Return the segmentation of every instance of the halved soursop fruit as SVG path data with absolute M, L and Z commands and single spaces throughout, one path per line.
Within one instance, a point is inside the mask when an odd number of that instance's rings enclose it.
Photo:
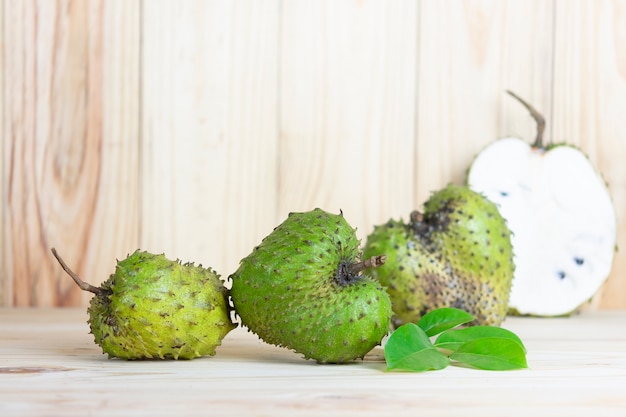
M 597 293 L 608 277 L 611 270 L 616 246 L 616 214 L 606 183 L 583 152 L 574 146 L 563 144 L 551 144 L 544 147 L 542 136 L 545 122 L 542 116 L 530 105 L 513 93 L 508 92 L 528 109 L 538 125 L 537 138 L 531 146 L 520 138 L 511 137 L 498 140 L 489 145 L 478 154 L 468 172 L 467 184 L 496 203 L 513 234 L 511 239 L 516 267 L 509 302 L 510 313 L 539 316 L 558 316 L 571 314 L 579 309 Z

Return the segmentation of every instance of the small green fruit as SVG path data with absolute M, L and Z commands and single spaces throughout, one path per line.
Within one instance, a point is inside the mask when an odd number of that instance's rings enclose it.
M 189 263 L 183 264 L 169 260 L 163 255 L 156 255 L 138 250 L 117 264 L 114 274 L 98 288 L 84 282 L 68 268 L 53 248 L 54 255 L 65 270 L 82 289 L 95 294 L 88 309 L 90 328 L 96 342 L 108 356 L 124 359 L 190 359 L 206 355 L 214 355 L 224 336 L 236 326 L 230 321 L 227 291 L 219 277 L 213 270 Z
M 395 326 L 410 322 L 417 323 L 425 313 L 443 307 L 455 307 L 466 311 L 476 317 L 474 324 L 499 325 L 506 316 L 509 296 L 514 269 L 510 232 L 495 205 L 481 195 L 466 187 L 451 185 L 433 194 L 425 204 L 423 214 L 416 211 L 412 213 L 409 223 L 392 220 L 383 225 L 376 226 L 372 234 L 368 236 L 363 255 L 384 254 L 388 258 L 384 265 L 369 272 L 385 286 L 392 300 Z
M 374 259 L 358 262 L 359 243 L 354 232 L 342 215 L 334 215 L 318 209 L 302 213 L 292 213 L 245 258 L 232 276 L 231 294 L 235 310 L 244 325 L 266 342 L 291 349 L 321 363 L 339 363 L 361 358 L 377 345 L 388 332 L 391 318 L 391 302 L 384 288 L 377 282 L 360 271 L 367 266 L 384 262 L 383 258 L 372 255 Z

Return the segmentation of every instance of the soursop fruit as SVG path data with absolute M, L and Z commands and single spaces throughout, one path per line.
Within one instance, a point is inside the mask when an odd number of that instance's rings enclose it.
M 467 184 L 473 189 L 484 194 L 498 206 L 513 233 L 512 243 L 514 248 L 516 268 L 510 299 L 511 313 L 540 316 L 557 316 L 569 314 L 579 309 L 596 294 L 608 277 L 611 270 L 616 244 L 616 215 L 606 183 L 582 151 L 569 144 L 543 144 L 544 119 L 532 106 L 513 93 L 509 92 L 527 108 L 537 123 L 538 131 L 535 141 L 532 145 L 519 138 L 511 137 L 500 139 L 490 144 L 477 155 L 468 172 Z
M 214 355 L 224 336 L 236 326 L 231 320 L 227 291 L 218 275 L 210 268 L 169 260 L 162 254 L 158 255 L 138 250 L 117 264 L 114 273 L 98 288 L 83 281 L 67 267 L 56 251 L 52 249 L 54 255 L 67 273 L 71 276 L 80 288 L 96 295 L 91 299 L 88 311 L 89 317 L 88 322 L 95 341 L 108 356 L 129 360 L 138 359 L 191 359 L 206 355 Z
M 384 338 L 390 327 L 391 303 L 385 289 L 376 281 L 361 272 L 366 266 L 376 266 L 384 263 L 384 257 L 374 255 L 362 262 L 359 258 L 359 244 L 354 229 L 347 223 L 342 214 L 334 215 L 318 208 L 309 212 L 292 213 L 264 239 L 248 256 L 241 260 L 238 270 L 231 276 L 232 282 L 231 295 L 235 310 L 241 319 L 241 323 L 267 343 L 291 349 L 321 363 L 340 363 L 362 358 Z
M 499 326 L 506 316 L 514 268 L 510 231 L 495 205 L 483 196 L 467 187 L 452 184 L 433 194 L 424 205 L 424 212 L 413 211 L 407 224 L 402 220 L 390 220 L 384 224 L 376 226 L 367 239 L 363 253 L 364 257 L 383 253 L 387 258 L 385 264 L 368 272 L 385 286 L 391 298 L 394 316 L 393 323 L 396 327 L 408 322 L 417 323 L 423 315 L 437 308 L 452 307 L 463 309 L 477 318 L 472 324 Z

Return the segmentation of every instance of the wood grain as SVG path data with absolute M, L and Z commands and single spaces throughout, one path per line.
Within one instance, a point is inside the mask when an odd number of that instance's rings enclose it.
M 609 187 L 617 213 L 618 225 L 618 246 L 612 274 L 603 291 L 593 302 L 595 307 L 622 308 L 626 307 L 626 243 L 626 166 L 623 162 L 626 152 L 626 72 L 626 1 L 591 1 L 577 2 L 557 1 L 555 52 L 555 73 L 560 75 L 554 79 L 554 122 L 551 129 L 553 141 L 570 143 L 580 147 L 589 157 L 594 166 L 601 172 Z
M 514 135 L 533 140 L 536 129 L 526 111 L 505 94 L 505 89 L 511 89 L 529 100 L 543 112 L 550 122 L 552 69 L 553 2 L 516 0 L 503 2 L 493 1 L 468 1 L 451 4 L 447 2 L 427 1 L 420 2 L 419 69 L 417 124 L 416 200 L 421 203 L 433 192 L 450 182 L 464 183 L 467 169 L 473 158 L 484 146 L 501 137 Z
M 402 1 L 390 3 L 372 1 L 358 2 L 357 1 L 287 2 L 283 3 L 281 41 L 281 117 L 279 215 L 283 218 L 291 211 L 306 211 L 316 206 L 336 214 L 341 210 L 362 239 L 371 231 L 372 225 L 383 223 L 391 217 L 407 217 L 414 204 L 412 192 L 414 185 L 414 160 L 417 11 L 415 1 Z
M 4 176 L 5 178 L 5 171 L 4 167 L 5 161 L 5 143 L 9 142 L 3 137 L 0 147 L 0 182 L 1 186 L 0 203 L 0 306 L 10 305 L 10 301 L 12 294 L 8 287 L 8 276 L 4 267 L 4 247 L 6 238 L 5 231 L 5 214 L 6 198 Z M 5 99 L 6 99 L 4 78 L 5 66 L 4 60 L 6 47 L 5 43 L 4 4 L 4 0 L 0 0 L 0 131 L 4 136 L 5 130 L 4 126 L 5 106 Z
M 505 135 L 534 139 L 535 126 L 527 111 L 504 92 L 511 88 L 546 115 L 548 140 L 563 140 L 581 147 L 607 179 L 618 214 L 618 248 L 626 247 L 626 50 L 626 1 L 618 0 L 568 2 L 560 0 L 467 0 L 451 3 L 431 0 L 245 1 L 160 0 L 148 1 L 98 0 L 72 1 L 0 0 L 0 131 L 3 137 L 0 149 L 0 306 L 84 306 L 90 298 L 74 287 L 49 254 L 53 245 L 82 277 L 97 285 L 111 273 L 115 261 L 138 247 L 214 267 L 224 278 L 288 213 L 320 207 L 333 212 L 342 210 L 362 241 L 375 225 L 392 218 L 405 218 L 433 192 L 450 182 L 462 183 L 471 160 L 483 146 Z M 626 251 L 618 249 L 609 283 L 590 308 L 626 308 Z
M 508 318 L 503 325 L 518 334 L 526 346 L 529 369 L 516 371 L 482 371 L 454 366 L 442 370 L 422 373 L 385 372 L 382 348 L 376 347 L 365 360 L 343 365 L 319 365 L 288 350 L 265 344 L 243 328 L 238 328 L 227 335 L 215 356 L 185 361 L 126 361 L 106 359 L 87 332 L 85 309 L 0 309 L 0 351 L 3 359 L 0 365 L 0 411 L 3 417 L 38 415 L 70 417 L 75 416 L 206 416 L 209 410 L 211 415 L 228 416 L 382 416 L 509 416 L 514 417 L 566 415 L 572 417 L 622 417 L 626 404 L 623 390 L 626 383 L 626 312 L 595 311 L 568 318 L 550 319 Z
M 60 2 L 10 1 L 5 6 L 6 77 L 12 81 L 5 84 L 4 163 L 4 272 L 8 303 L 17 306 L 63 306 L 85 304 L 86 298 L 63 273 L 50 255 L 50 247 L 55 246 L 80 275 L 98 285 L 111 271 L 111 261 L 136 244 L 137 175 L 136 170 L 138 137 L 137 124 L 138 109 L 136 97 L 138 60 L 137 6 L 122 1 L 106 2 L 93 0 L 82 2 Z
M 180 1 L 153 1 L 144 3 L 143 28 L 142 148 L 141 177 L 142 184 L 141 247 L 154 252 L 165 252 L 168 256 L 211 266 L 224 276 L 235 271 L 239 262 L 274 226 L 277 188 L 278 137 L 277 120 L 278 1 L 221 2 L 217 1 Z

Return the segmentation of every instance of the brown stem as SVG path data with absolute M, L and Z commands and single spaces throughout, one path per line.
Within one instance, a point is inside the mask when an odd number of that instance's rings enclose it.
M 416 210 L 415 210 L 410 213 L 409 225 L 412 230 L 414 234 L 420 235 L 424 235 L 428 230 L 429 225 L 424 222 L 423 214 Z
M 372 257 L 356 263 L 352 264 L 349 268 L 349 272 L 353 274 L 357 274 L 367 268 L 375 268 L 381 266 L 385 263 L 386 259 L 386 255 L 380 255 L 378 256 L 372 256 Z
M 535 141 L 532 146 L 534 148 L 544 149 L 543 140 L 543 135 L 545 128 L 545 118 L 533 107 L 531 105 L 516 94 L 509 90 L 506 90 L 508 94 L 509 94 L 516 99 L 528 110 L 535 121 L 537 125 L 537 135 Z
M 415 226 L 416 225 L 421 224 L 423 220 L 423 215 L 420 211 L 415 210 L 410 213 L 410 220 L 409 218 L 410 223 L 414 228 Z
M 93 293 L 97 295 L 101 295 L 104 291 L 99 287 L 95 287 L 81 280 L 79 276 L 72 271 L 65 263 L 57 252 L 55 248 L 52 248 L 51 251 L 63 269 L 74 281 L 83 291 L 88 291 Z

